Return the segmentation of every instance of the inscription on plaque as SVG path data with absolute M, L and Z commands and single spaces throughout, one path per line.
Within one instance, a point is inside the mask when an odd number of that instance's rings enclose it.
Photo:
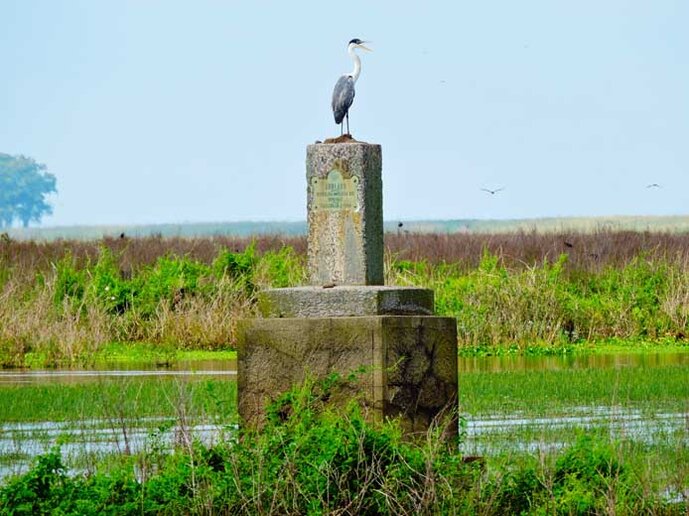
M 358 178 L 354 176 L 348 179 L 344 178 L 342 172 L 335 168 L 330 171 L 325 178 L 312 178 L 311 183 L 313 194 L 313 202 L 312 209 L 317 210 L 331 211 L 352 210 L 356 211 L 358 207 L 357 194 Z

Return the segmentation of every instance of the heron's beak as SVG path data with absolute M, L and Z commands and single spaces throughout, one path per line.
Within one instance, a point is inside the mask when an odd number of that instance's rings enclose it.
M 368 42 L 363 42 L 359 44 L 358 43 L 357 47 L 367 51 L 372 52 L 372 49 L 369 48 L 364 45 L 363 43 L 370 43 Z

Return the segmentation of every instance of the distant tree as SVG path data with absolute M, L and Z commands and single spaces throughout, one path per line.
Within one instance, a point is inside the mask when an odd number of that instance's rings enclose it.
M 52 208 L 45 199 L 48 194 L 56 192 L 56 179 L 54 175 L 46 171 L 47 167 L 43 164 L 37 163 L 34 159 L 22 156 L 16 156 L 0 153 L 0 227 L 10 227 L 15 219 L 19 221 L 26 228 L 31 221 L 40 222 L 41 218 L 52 213 Z

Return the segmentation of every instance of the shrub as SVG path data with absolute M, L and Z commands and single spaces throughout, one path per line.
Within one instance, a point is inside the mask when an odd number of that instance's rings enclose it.
M 54 513 L 183 514 L 223 513 L 234 514 L 295 514 L 337 512 L 353 514 L 409 514 L 449 512 L 467 501 L 466 495 L 473 487 L 478 470 L 462 463 L 455 444 L 443 441 L 437 432 L 429 434 L 429 441 L 405 442 L 397 425 L 393 423 L 374 425 L 368 421 L 361 406 L 354 401 L 337 411 L 326 402 L 346 387 L 349 382 L 333 375 L 324 382 L 307 381 L 284 395 L 270 407 L 266 426 L 260 431 L 242 431 L 236 440 L 210 448 L 197 444 L 190 449 L 180 450 L 168 456 L 155 473 L 140 483 L 135 482 L 130 462 L 106 472 L 96 472 L 88 477 L 67 475 L 57 449 L 38 459 L 31 470 L 0 487 L 0 508 L 12 514 Z
M 229 277 L 237 285 L 248 295 L 253 295 L 255 288 L 254 277 L 255 269 L 258 259 L 256 254 L 255 243 L 253 242 L 247 246 L 243 252 L 232 252 L 226 249 L 220 252 L 213 262 L 212 268 L 217 278 Z
M 69 251 L 55 264 L 55 282 L 53 299 L 57 308 L 60 309 L 65 301 L 72 303 L 81 301 L 85 292 L 86 276 L 85 271 L 76 269 L 76 262 Z

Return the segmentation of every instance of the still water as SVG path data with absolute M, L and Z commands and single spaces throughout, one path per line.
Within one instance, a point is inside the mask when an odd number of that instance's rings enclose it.
M 517 451 L 546 451 L 560 448 L 571 442 L 579 431 L 594 431 L 615 440 L 631 440 L 649 445 L 662 445 L 671 442 L 689 444 L 689 350 L 675 352 L 631 353 L 542 356 L 459 357 L 460 399 L 464 385 L 476 385 L 466 380 L 474 377 L 489 378 L 480 385 L 496 385 L 499 379 L 503 388 L 500 392 L 509 410 L 488 409 L 475 414 L 463 413 L 465 420 L 463 449 L 467 454 L 478 455 Z M 617 383 L 621 377 L 652 378 L 653 382 L 643 383 L 642 393 L 635 392 L 635 398 L 630 401 L 621 394 L 628 385 L 615 385 L 620 397 L 604 395 L 607 390 L 599 384 L 592 390 L 600 389 L 601 398 L 587 404 L 576 400 L 583 393 L 566 382 L 574 377 L 591 379 L 608 378 L 610 383 Z M 528 378 L 552 378 L 560 379 L 560 385 L 528 383 L 533 392 L 525 393 L 520 388 L 520 381 Z M 546 402 L 541 402 L 540 398 L 551 398 Z M 510 381 L 502 382 L 506 376 Z M 511 390 L 504 390 L 506 384 Z
M 639 352 L 606 354 L 600 353 L 580 355 L 570 354 L 550 356 L 517 356 L 513 355 L 499 356 L 469 357 L 458 357 L 458 368 L 460 372 L 492 372 L 511 371 L 601 369 L 680 366 L 689 366 L 689 347 L 685 352 L 655 352 L 643 353 Z
M 212 411 L 191 417 L 177 411 L 163 417 L 124 417 L 114 415 L 102 418 L 64 418 L 58 421 L 12 421 L 0 414 L 0 478 L 25 471 L 35 455 L 43 453 L 59 442 L 63 454 L 76 472 L 83 468 L 84 457 L 96 457 L 114 453 L 135 453 L 145 450 L 154 443 L 156 447 L 182 445 L 197 439 L 209 444 L 231 436 L 237 426 L 226 417 L 221 420 Z M 664 410 L 652 411 L 606 404 L 564 406 L 558 414 L 529 414 L 528 410 L 493 414 L 465 414 L 463 451 L 468 454 L 486 454 L 509 449 L 529 452 L 560 447 L 567 443 L 569 432 L 576 429 L 597 429 L 609 433 L 611 437 L 633 438 L 651 444 L 670 435 L 679 435 L 685 441 L 689 435 L 689 400 L 682 410 Z M 94 389 L 115 382 L 143 385 L 152 382 L 175 382 L 182 384 L 210 378 L 215 382 L 236 382 L 236 361 L 224 360 L 187 363 L 181 362 L 163 367 L 148 363 L 136 364 L 113 364 L 97 370 L 0 370 L 0 396 L 9 389 L 36 389 L 44 386 L 93 384 Z M 680 367 L 689 366 L 689 352 L 665 352 L 661 353 L 595 354 L 588 355 L 540 356 L 460 357 L 458 363 L 460 375 L 491 373 L 601 369 Z

